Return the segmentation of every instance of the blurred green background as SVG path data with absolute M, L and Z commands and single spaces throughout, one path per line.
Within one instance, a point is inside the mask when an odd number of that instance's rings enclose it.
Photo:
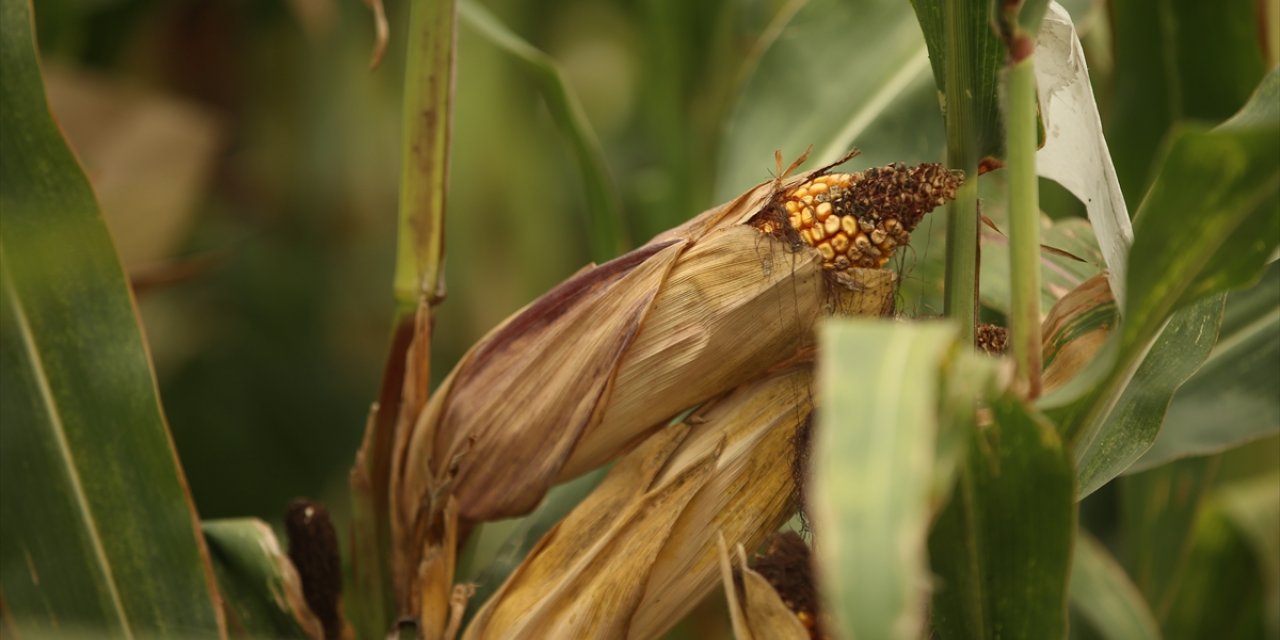
M 97 191 L 125 266 L 133 277 L 172 432 L 202 518 L 256 515 L 275 521 L 290 498 L 307 494 L 344 508 L 346 479 L 381 373 L 391 317 L 405 2 L 390 3 L 391 45 L 380 69 L 368 70 L 374 35 L 372 13 L 357 0 L 235 1 L 43 0 L 34 7 L 52 107 Z M 602 142 L 623 205 L 630 236 L 635 244 L 711 205 L 716 139 L 755 40 L 784 2 L 553 1 L 532 3 L 507 1 L 485 3 L 503 22 L 560 63 Z M 438 380 L 474 340 L 497 322 L 588 262 L 583 187 L 570 148 L 548 115 L 537 86 L 521 66 L 463 23 L 459 26 L 457 80 L 447 230 L 447 297 L 437 324 L 432 370 Z M 768 179 L 774 159 L 761 157 L 758 179 Z
M 257 515 L 276 522 L 287 501 L 302 494 L 330 503 L 344 522 L 347 475 L 380 379 L 391 321 L 405 2 L 389 3 L 390 46 L 380 69 L 368 69 L 374 36 L 372 12 L 357 0 L 177 0 L 40 0 L 35 9 L 51 104 L 96 189 L 138 298 L 174 438 L 202 518 Z M 797 0 L 490 0 L 483 3 L 508 27 L 559 63 L 602 143 L 632 246 L 772 174 L 774 147 L 795 158 L 824 113 L 846 117 L 862 97 L 821 82 L 778 95 L 803 65 L 872 67 L 903 62 L 874 48 L 907 44 L 923 50 L 908 2 L 861 0 L 816 17 Z M 487 329 L 589 261 L 583 180 L 574 156 L 525 67 L 460 20 L 447 232 L 447 299 L 439 309 L 431 371 L 437 381 Z M 1220 121 L 1245 101 L 1266 66 L 1252 2 L 1237 1 L 1210 11 L 1188 1 L 1169 10 L 1226 60 L 1209 66 L 1178 59 L 1173 80 L 1152 72 L 1164 64 L 1148 45 L 1160 38 L 1159 22 L 1131 2 L 1066 1 L 1081 34 L 1112 150 L 1131 210 L 1140 199 L 1163 134 L 1180 118 Z M 891 96 L 854 140 L 866 153 L 857 164 L 936 161 L 943 158 L 941 120 L 927 63 Z M 928 218 L 897 266 L 905 272 L 904 308 L 910 315 L 938 315 L 944 218 Z M 1082 205 L 1056 184 L 1042 181 L 1043 208 L 1051 217 L 1082 216 Z M 999 220 L 997 173 L 984 183 L 990 215 Z M 740 100 L 770 103 L 736 118 Z M 786 32 L 770 29 L 776 19 L 794 17 Z M 768 42 L 783 50 L 760 62 Z M 838 47 L 813 36 L 832 31 Z M 1180 82 L 1175 101 L 1164 84 Z M 854 50 L 863 58 L 825 55 Z M 750 86 L 753 71 L 766 79 Z

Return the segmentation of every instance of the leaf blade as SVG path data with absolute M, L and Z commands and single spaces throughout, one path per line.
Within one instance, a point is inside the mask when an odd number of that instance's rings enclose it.
M 1158 625 L 1149 607 L 1122 567 L 1100 542 L 1086 532 L 1082 531 L 1078 534 L 1072 568 L 1070 594 L 1072 607 L 1091 623 L 1091 628 L 1102 638 L 1110 640 L 1146 639 L 1157 640 L 1161 637 Z
M 0 207 L 5 223 L 0 233 L 0 354 L 5 380 L 0 423 L 0 484 L 24 491 L 7 491 L 0 509 L 0 588 L 4 593 L 7 622 L 20 632 L 75 628 L 120 635 L 222 636 L 225 632 L 207 553 L 198 534 L 195 515 L 157 398 L 154 379 L 125 278 L 86 179 L 49 115 L 34 45 L 30 4 L 19 0 L 5 0 L 0 6 L 0 74 L 7 79 L 0 106 L 7 133 L 0 137 Z
M 950 324 L 932 323 L 905 326 L 852 320 L 830 322 L 822 328 L 819 394 L 822 399 L 815 438 L 811 505 L 815 536 L 824 542 L 816 549 L 821 566 L 830 568 L 831 579 L 825 591 L 827 606 L 845 637 L 909 637 L 923 629 L 928 583 L 925 550 L 932 489 L 929 470 L 934 453 L 937 428 L 937 376 L 911 376 L 912 371 L 936 371 L 956 342 L 956 330 Z

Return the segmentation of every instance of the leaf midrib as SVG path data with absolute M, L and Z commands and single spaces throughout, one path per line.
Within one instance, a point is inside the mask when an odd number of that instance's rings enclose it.
M 81 512 L 89 534 L 90 545 L 105 577 L 105 586 L 121 625 L 121 631 L 127 639 L 133 637 L 131 626 L 104 546 L 78 471 L 75 466 L 71 448 L 66 435 L 64 425 L 21 299 L 17 292 L 2 246 L 0 246 L 0 276 L 3 280 L 3 289 L 8 292 L 14 305 L 15 317 L 24 349 L 33 371 L 34 377 L 49 418 L 49 423 L 59 452 L 66 463 L 65 467 L 75 502 Z

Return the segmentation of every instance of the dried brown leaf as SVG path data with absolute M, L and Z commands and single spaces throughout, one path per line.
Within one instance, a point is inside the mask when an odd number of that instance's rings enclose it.
M 1071 379 L 1092 361 L 1104 344 L 1112 327 L 1112 322 L 1099 319 L 1114 318 L 1115 306 L 1105 271 L 1087 280 L 1061 298 L 1050 310 L 1042 326 L 1044 358 L 1045 365 L 1042 381 L 1045 392 L 1055 389 Z

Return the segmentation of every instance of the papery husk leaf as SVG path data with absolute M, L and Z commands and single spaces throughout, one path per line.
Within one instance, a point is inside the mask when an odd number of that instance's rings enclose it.
M 411 597 L 418 605 L 416 611 L 420 633 L 426 638 L 444 638 L 450 619 L 454 614 L 451 602 L 458 544 L 457 502 L 449 496 L 447 502 L 434 529 L 426 532 L 424 550 L 418 562 L 416 579 L 412 583 Z
M 735 640 L 755 640 L 747 623 L 745 614 L 735 582 L 735 575 L 724 537 L 720 535 L 717 540 L 717 555 L 719 563 L 720 574 Z
M 642 594 L 652 556 L 666 542 L 672 522 L 712 470 L 720 450 L 711 450 L 669 482 L 649 486 L 654 474 L 664 466 L 672 450 L 687 436 L 689 428 L 682 424 L 660 433 L 617 464 L 597 490 L 538 543 L 524 562 L 475 617 L 463 638 L 625 637 L 628 614 Z
M 717 581 L 715 540 L 721 537 L 755 548 L 796 510 L 793 471 L 795 433 L 806 424 L 810 407 L 811 369 L 801 366 L 735 390 L 682 424 L 659 432 L 621 459 L 603 483 L 543 540 L 477 615 L 466 638 L 538 637 L 549 630 L 575 637 L 659 638 L 714 588 Z M 666 499 L 658 510 L 655 496 L 673 495 L 678 487 L 680 500 Z
M 781 597 L 764 576 L 747 566 L 742 546 L 737 547 L 738 566 L 734 568 L 721 540 L 718 557 L 722 570 L 722 581 L 736 640 L 808 640 L 812 637 L 809 631 L 794 613 L 786 606 Z
M 749 568 L 743 568 L 741 572 L 743 583 L 745 616 L 747 624 L 755 638 L 766 638 L 780 640 L 809 640 L 810 634 L 796 615 L 784 603 L 776 591 L 761 574 Z
M 738 390 L 698 415 L 706 422 L 690 437 L 672 463 L 673 469 L 723 437 L 726 447 L 711 478 L 687 506 L 673 528 L 671 540 L 652 561 L 654 565 L 644 597 L 632 620 L 632 637 L 657 637 L 692 610 L 717 584 L 715 538 L 722 534 L 732 543 L 755 549 L 798 509 L 795 483 L 796 433 L 807 426 L 812 405 L 811 394 L 812 370 L 804 366 Z

